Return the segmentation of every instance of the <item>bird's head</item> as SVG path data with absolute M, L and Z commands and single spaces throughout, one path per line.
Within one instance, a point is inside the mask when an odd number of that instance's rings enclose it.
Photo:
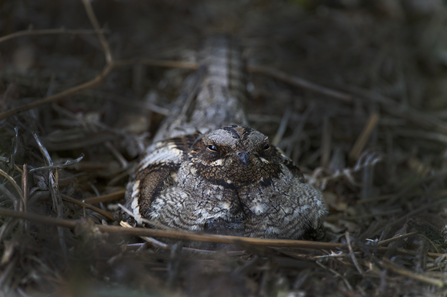
M 280 151 L 270 144 L 268 137 L 257 131 L 251 128 L 235 125 L 233 125 L 215 130 L 200 136 L 193 144 L 188 154 L 190 165 L 204 178 L 216 184 L 235 186 L 261 182 L 268 183 L 272 178 L 277 177 L 281 173 L 282 167 L 280 163 L 282 158 Z

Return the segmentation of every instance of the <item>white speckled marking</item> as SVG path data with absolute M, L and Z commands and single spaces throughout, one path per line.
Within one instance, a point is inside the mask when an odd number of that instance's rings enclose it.
M 215 161 L 211 163 L 209 164 L 215 166 L 219 166 L 223 165 L 223 161 L 224 160 L 220 159 Z
M 133 212 L 135 220 L 136 220 L 138 224 L 142 224 L 142 220 L 141 215 L 139 209 L 138 199 L 139 197 L 139 188 L 140 182 L 138 179 L 134 184 L 132 190 L 132 199 L 131 208 Z
M 230 203 L 226 202 L 221 202 L 220 205 L 221 208 L 229 210 L 227 209 L 230 209 L 231 206 Z
M 193 167 L 190 169 L 191 174 L 196 175 L 197 175 L 197 169 Z
M 159 148 L 145 156 L 143 160 L 140 163 L 140 169 L 138 170 L 142 170 L 146 168 L 151 164 L 164 163 L 169 161 L 173 162 L 172 161 L 176 162 L 180 161 L 182 155 L 182 151 L 178 149 L 176 149 L 174 144 L 170 143 L 167 146 Z
M 257 215 L 261 214 L 265 212 L 267 208 L 266 208 L 265 204 L 264 204 L 257 202 L 251 207 L 250 206 L 250 210 L 253 212 Z
M 270 162 L 264 158 L 260 157 L 260 160 L 264 163 L 269 164 Z

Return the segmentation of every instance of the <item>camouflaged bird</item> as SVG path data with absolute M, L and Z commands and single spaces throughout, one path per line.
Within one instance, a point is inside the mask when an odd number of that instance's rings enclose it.
M 306 182 L 298 167 L 279 149 L 269 143 L 268 137 L 249 127 L 242 107 L 246 97 L 245 68 L 240 49 L 233 39 L 222 35 L 206 39 L 199 55 L 199 71 L 186 79 L 183 92 L 174 104 L 171 114 L 167 117 L 154 139 L 154 144 L 148 147 L 127 189 L 125 206 L 133 212 L 133 218 L 122 216 L 143 226 L 145 218 L 160 228 L 170 228 L 193 231 L 204 231 L 210 233 L 238 235 L 252 237 L 293 239 L 305 237 L 319 238 L 323 234 L 322 219 L 327 211 L 321 193 Z

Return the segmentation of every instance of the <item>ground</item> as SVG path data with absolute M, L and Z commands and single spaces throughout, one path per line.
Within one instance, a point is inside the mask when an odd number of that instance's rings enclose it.
M 3 295 L 38 296 L 58 295 L 113 296 L 125 295 L 183 296 L 445 296 L 446 277 L 445 240 L 446 211 L 447 113 L 447 8 L 441 0 L 381 1 L 356 0 L 284 1 L 92 1 L 74 1 L 10 1 L 0 3 L 0 193 L 0 285 Z M 309 182 L 322 190 L 330 211 L 325 223 L 327 235 L 323 242 L 298 242 L 293 246 L 241 241 L 231 244 L 209 244 L 208 249 L 183 247 L 179 240 L 157 237 L 148 243 L 138 237 L 123 234 L 105 225 L 116 225 L 113 215 L 140 152 L 151 140 L 171 103 L 180 92 L 183 80 L 195 67 L 196 51 L 203 37 L 215 33 L 225 33 L 235 35 L 243 46 L 249 72 L 247 112 L 250 125 L 270 137 L 299 165 Z M 100 31 L 96 30 L 92 15 L 96 15 Z M 19 221 L 17 212 L 27 219 Z

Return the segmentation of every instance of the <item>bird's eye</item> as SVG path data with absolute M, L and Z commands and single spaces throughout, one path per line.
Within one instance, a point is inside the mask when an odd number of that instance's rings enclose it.
M 266 143 L 263 148 L 263 150 L 268 150 L 270 147 L 268 143 Z
M 217 148 L 213 145 L 209 145 L 208 147 L 207 145 L 207 149 L 213 151 L 217 152 Z

